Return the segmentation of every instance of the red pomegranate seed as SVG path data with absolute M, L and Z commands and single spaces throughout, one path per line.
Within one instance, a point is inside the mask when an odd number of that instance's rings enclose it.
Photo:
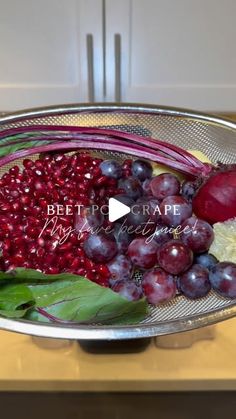
M 4 233 L 4 235 L 9 233 L 13 231 L 14 227 L 13 224 L 7 221 L 3 223 L 1 223 L 1 229 L 0 234 Z
M 125 161 L 124 159 L 123 166 L 122 164 L 123 169 L 127 169 L 131 168 L 133 161 L 130 159 L 126 159 Z
M 11 259 L 11 263 L 15 265 L 16 266 L 20 266 L 24 263 L 25 259 L 25 257 L 19 250 L 19 252 L 13 255 Z
M 45 249 L 43 248 L 39 248 L 36 250 L 36 254 L 38 258 L 43 258 L 45 255 Z
M 90 259 L 86 258 L 85 259 L 84 265 L 87 270 L 90 271 L 94 268 L 94 264 Z
M 18 236 L 14 238 L 14 246 L 15 248 L 19 248 L 22 249 L 20 248 L 24 247 L 25 243 L 22 237 L 23 236 Z
M 79 247 L 75 250 L 75 254 L 80 258 L 82 257 L 83 259 L 85 257 L 85 253 L 83 249 Z
M 45 266 L 50 266 L 54 263 L 56 258 L 55 254 L 51 253 L 47 253 L 44 257 L 44 260 L 43 261 Z
M 84 266 L 85 262 L 85 257 L 81 257 L 80 260 L 80 266 Z
M 18 198 L 18 197 L 20 194 L 20 192 L 15 189 L 14 189 L 10 191 L 9 192 L 10 196 L 12 196 L 14 198 Z
M 26 234 L 23 234 L 22 237 L 24 241 L 26 244 L 31 243 L 33 243 L 31 242 L 35 239 L 33 239 Z
M 11 210 L 15 212 L 19 212 L 21 208 L 21 203 L 18 201 L 16 201 L 12 203 L 11 206 Z
M 29 237 L 36 238 L 38 237 L 40 233 L 40 229 L 37 227 L 30 225 L 25 228 L 25 232 Z
M 41 223 L 39 219 L 33 216 L 29 216 L 28 215 L 27 220 L 28 225 L 37 225 L 37 226 L 41 225 Z
M 67 261 L 65 260 L 64 255 L 62 256 L 60 256 L 56 258 L 56 265 L 60 267 L 62 269 L 64 269 L 66 265 Z
M 107 266 L 105 265 L 99 265 L 97 270 L 98 274 L 99 274 L 104 278 L 109 278 L 111 275 L 109 270 Z
M 52 252 L 56 250 L 58 246 L 59 241 L 56 239 L 54 238 L 45 242 L 45 247 L 46 251 Z
M 45 245 L 45 240 L 41 237 L 40 236 L 37 240 L 37 245 L 41 247 L 44 247 Z
M 85 276 L 87 272 L 86 270 L 87 269 L 82 268 L 78 269 L 77 274 L 81 276 Z
M 64 255 L 64 256 L 66 260 L 70 263 L 74 260 L 74 256 L 73 252 L 69 252 Z
M 94 279 L 94 283 L 95 282 L 102 286 L 107 287 L 109 286 L 109 282 L 108 279 L 100 277 L 99 275 L 96 275 Z
M 19 173 L 16 177 L 16 183 L 18 183 L 18 184 L 22 182 L 24 178 L 23 174 L 21 173 Z
M 6 239 L 5 238 L 4 243 L 2 247 L 3 251 L 8 252 L 9 252 L 9 251 L 11 247 L 11 241 L 10 239 Z
M 36 190 L 39 191 L 44 191 L 45 189 L 45 185 L 39 180 L 35 182 L 34 185 Z
M 75 258 L 72 262 L 70 268 L 73 270 L 71 271 L 75 271 L 79 268 L 80 264 L 79 258 Z
M 32 160 L 28 159 L 24 159 L 23 162 L 23 166 L 26 168 L 30 168 L 34 166 L 34 162 Z
M 43 161 L 41 160 L 35 160 L 34 164 L 37 169 L 44 169 Z
M 10 168 L 9 173 L 12 175 L 17 175 L 19 172 L 20 171 L 19 166 L 15 166 L 17 165 L 13 166 L 14 167 Z
M 6 202 L 2 202 L 1 204 L 0 202 L 0 212 L 9 212 L 11 211 L 11 207 L 10 203 Z
M 22 222 L 22 214 L 20 213 L 16 214 L 18 213 L 12 213 L 10 214 L 9 215 L 10 221 L 14 223 L 12 224 L 17 224 Z
M 24 226 L 20 225 L 15 225 L 13 229 L 9 234 L 9 238 L 11 238 L 14 243 L 15 246 L 15 239 L 19 237 L 22 237 L 24 229 Z
M 22 196 L 21 194 L 20 201 L 24 206 L 26 205 L 30 205 L 31 201 L 31 199 L 29 195 L 23 194 Z
M 95 180 L 95 186 L 102 186 L 107 184 L 108 182 L 108 178 L 105 176 L 101 176 L 96 179 Z
M 39 198 L 39 206 L 43 209 L 47 209 L 48 201 L 44 198 Z
M 63 252 L 68 251 L 72 249 L 72 243 L 68 241 L 60 245 L 58 249 L 59 251 L 65 253 Z

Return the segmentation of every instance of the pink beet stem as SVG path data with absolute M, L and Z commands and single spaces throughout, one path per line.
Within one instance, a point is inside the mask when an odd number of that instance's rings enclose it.
M 121 138 L 135 142 L 148 145 L 150 148 L 152 144 L 154 149 L 159 146 L 159 150 L 166 152 L 168 148 L 169 155 L 171 155 L 184 163 L 187 161 L 192 165 L 196 167 L 204 167 L 203 163 L 189 153 L 185 150 L 172 144 L 148 137 L 145 137 L 117 130 L 108 129 L 92 127 L 63 126 L 32 125 L 28 127 L 19 127 L 7 129 L 0 132 L 0 139 L 6 136 L 14 135 L 18 133 L 22 133 L 42 130 L 51 131 L 58 131 L 75 132 L 95 134 L 102 134 L 108 136 Z
M 20 158 L 35 154 L 49 151 L 64 150 L 72 150 L 83 149 L 90 148 L 88 149 L 107 150 L 118 151 L 118 152 L 130 154 L 135 156 L 148 159 L 168 166 L 187 174 L 195 176 L 199 176 L 199 169 L 195 168 L 174 160 L 170 159 L 158 154 L 151 150 L 149 151 L 144 147 L 131 144 L 121 145 L 117 142 L 106 144 L 100 142 L 100 139 L 94 140 L 92 141 L 80 141 L 80 143 L 76 142 L 63 142 L 45 145 L 17 151 L 9 155 L 0 158 L 0 167 L 10 162 Z M 112 147 L 114 144 L 114 148 Z

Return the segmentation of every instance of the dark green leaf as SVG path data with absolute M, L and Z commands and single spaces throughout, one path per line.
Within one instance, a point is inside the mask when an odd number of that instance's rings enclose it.
M 147 304 L 144 299 L 137 301 L 130 302 L 111 290 L 100 286 L 84 278 L 81 277 L 76 280 L 63 280 L 45 285 L 30 285 L 29 287 L 36 302 L 36 306 L 43 308 L 48 314 L 65 321 L 70 321 L 80 323 L 88 323 L 125 324 L 136 323 L 144 319 L 147 313 Z M 30 315 L 31 318 L 37 318 L 36 313 L 33 311 Z M 42 316 L 38 313 L 38 319 L 42 320 Z
M 27 285 L 35 302 L 35 308 L 27 313 L 27 318 L 40 321 L 42 320 L 47 321 L 48 320 L 37 311 L 37 307 L 43 308 L 47 313 L 64 321 L 70 321 L 80 323 L 130 324 L 139 322 L 145 318 L 148 308 L 146 300 L 143 299 L 135 302 L 130 302 L 111 290 L 100 286 L 80 276 L 67 273 L 63 273 L 55 275 L 47 275 L 32 269 L 18 268 L 11 272 L 0 272 L 0 279 L 4 282 L 11 283 L 12 287 L 19 286 L 23 283 Z M 17 285 L 13 284 L 20 283 Z
M 2 157 L 6 155 L 14 153 L 16 151 L 20 150 L 48 144 L 50 144 L 50 141 L 40 141 L 34 140 L 32 141 L 24 142 L 16 144 L 6 144 L 4 147 L 0 147 L 0 157 Z M 1 141 L 3 141 L 2 139 Z
M 17 285 L 4 285 L 0 287 L 0 315 L 6 317 L 10 317 L 14 318 L 23 317 L 26 313 L 28 309 L 34 305 L 34 301 L 32 293 L 30 289 L 25 285 L 19 284 Z

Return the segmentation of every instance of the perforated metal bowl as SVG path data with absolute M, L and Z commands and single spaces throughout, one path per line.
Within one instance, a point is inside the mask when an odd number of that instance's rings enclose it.
M 29 110 L 7 115 L 0 119 L 0 131 L 9 127 L 26 126 L 34 124 L 97 126 L 110 127 L 143 135 L 150 135 L 154 138 L 158 138 L 178 145 L 187 149 L 198 149 L 206 153 L 213 162 L 221 161 L 227 163 L 232 163 L 236 161 L 236 124 L 220 118 L 187 110 L 143 105 L 127 105 L 119 106 L 112 104 L 102 105 L 69 105 Z M 189 300 L 182 296 L 177 296 L 173 301 L 155 308 L 151 307 L 150 314 L 144 321 L 137 325 L 123 326 L 80 326 L 71 326 L 54 324 L 36 323 L 23 320 L 11 320 L 0 317 L 0 328 L 12 331 L 53 338 L 82 339 L 123 339 L 138 338 L 162 335 L 184 331 L 208 325 L 233 317 L 236 313 L 236 300 L 230 300 L 224 299 L 212 292 L 207 297 L 194 301 Z

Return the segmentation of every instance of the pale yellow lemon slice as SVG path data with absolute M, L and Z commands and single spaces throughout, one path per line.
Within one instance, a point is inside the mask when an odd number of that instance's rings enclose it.
M 214 240 L 208 252 L 212 254 L 220 261 L 230 261 L 236 263 L 236 217 L 235 219 L 217 223 L 213 225 L 214 233 Z

